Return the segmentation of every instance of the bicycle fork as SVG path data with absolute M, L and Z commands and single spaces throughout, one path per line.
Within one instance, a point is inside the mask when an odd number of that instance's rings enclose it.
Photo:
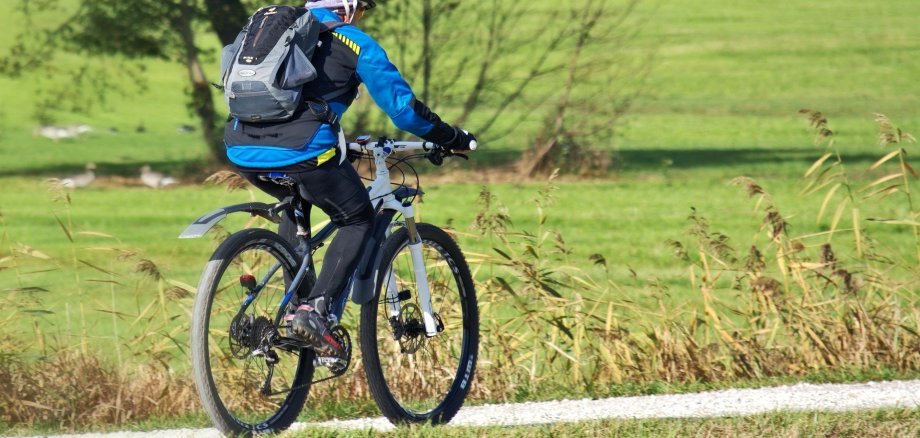
M 423 245 L 417 230 L 412 207 L 408 205 L 405 212 L 405 222 L 409 238 L 408 246 L 412 262 L 414 277 L 423 321 L 427 337 L 435 337 L 439 332 L 432 305 L 430 289 L 423 254 Z M 390 316 L 398 318 L 401 312 L 400 298 L 395 276 L 391 268 L 387 274 L 386 283 L 387 302 L 389 303 Z

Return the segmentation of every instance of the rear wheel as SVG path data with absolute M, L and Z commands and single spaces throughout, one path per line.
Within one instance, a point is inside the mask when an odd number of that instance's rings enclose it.
M 479 335 L 477 302 L 469 268 L 458 246 L 446 232 L 432 225 L 419 224 L 418 229 L 422 242 L 422 251 L 431 297 L 432 309 L 439 332 L 435 337 L 427 337 L 421 314 L 422 307 L 418 296 L 407 230 L 401 228 L 386 240 L 381 250 L 381 262 L 375 300 L 362 306 L 360 336 L 365 370 L 372 395 L 384 415 L 394 423 L 421 423 L 443 424 L 450 421 L 464 403 L 474 375 Z M 388 284 L 397 294 L 388 297 Z
M 193 374 L 203 406 L 217 428 L 225 434 L 235 436 L 278 432 L 290 426 L 298 416 L 306 400 L 313 374 L 313 352 L 281 341 L 286 334 L 286 327 L 276 327 L 274 323 L 285 292 L 285 277 L 293 278 L 299 262 L 291 246 L 275 233 L 260 229 L 249 229 L 235 233 L 220 245 L 205 268 L 200 281 L 192 321 L 191 341 Z

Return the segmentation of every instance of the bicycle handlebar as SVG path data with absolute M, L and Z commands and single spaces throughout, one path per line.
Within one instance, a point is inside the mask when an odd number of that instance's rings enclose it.
M 397 141 L 383 137 L 373 144 L 370 140 L 370 136 L 365 135 L 358 138 L 356 142 L 348 143 L 347 147 L 350 151 L 361 152 L 370 151 L 379 148 L 383 148 L 384 155 L 389 155 L 391 152 L 420 150 L 425 151 L 425 155 L 432 164 L 439 166 L 443 164 L 445 157 L 454 156 L 465 159 L 469 158 L 462 152 L 470 152 L 474 151 L 478 148 L 478 144 L 476 140 L 470 141 L 469 150 L 459 151 L 448 149 L 434 143 L 425 141 L 421 142 L 415 142 Z
M 425 141 L 421 142 L 395 141 L 387 140 L 386 145 L 391 147 L 395 150 L 407 151 L 418 150 L 428 151 L 438 149 L 446 150 L 446 149 L 434 143 Z M 378 146 L 379 143 L 365 142 L 352 142 L 348 144 L 348 149 L 354 151 L 363 151 L 370 150 Z M 469 145 L 471 151 L 477 150 L 478 146 L 478 142 L 474 140 Z
M 396 141 L 392 142 L 387 142 L 387 146 L 391 147 L 395 150 L 405 151 L 418 150 L 422 150 L 426 151 L 435 149 L 441 147 L 431 142 L 418 142 Z M 369 143 L 362 143 L 352 142 L 348 144 L 348 150 L 360 152 L 371 150 L 379 146 L 377 142 Z

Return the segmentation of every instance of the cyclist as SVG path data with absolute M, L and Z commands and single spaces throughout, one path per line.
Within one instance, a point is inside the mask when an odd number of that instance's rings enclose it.
M 290 195 L 284 187 L 259 179 L 260 175 L 273 171 L 283 172 L 296 181 L 305 200 L 325 212 L 339 229 L 324 255 L 322 269 L 313 288 L 306 297 L 301 295 L 299 306 L 294 314 L 288 316 L 293 334 L 332 355 L 343 354 L 342 348 L 332 337 L 327 316 L 327 304 L 344 288 L 348 273 L 352 272 L 358 262 L 363 244 L 371 232 L 374 214 L 366 189 L 339 147 L 339 119 L 357 97 L 359 84 L 364 83 L 371 97 L 388 115 L 397 127 L 429 141 L 454 150 L 468 150 L 475 136 L 444 122 L 422 102 L 417 99 L 394 65 L 389 61 L 383 48 L 371 37 L 353 25 L 375 4 L 373 0 L 309 0 L 305 6 L 321 22 L 332 25 L 333 31 L 323 33 L 312 61 L 319 74 L 318 78 L 309 84 L 299 110 L 286 122 L 252 123 L 230 118 L 224 130 L 228 158 L 237 168 L 240 174 L 261 190 L 280 199 Z M 278 233 L 294 245 L 298 244 L 296 223 L 289 217 L 283 217 Z

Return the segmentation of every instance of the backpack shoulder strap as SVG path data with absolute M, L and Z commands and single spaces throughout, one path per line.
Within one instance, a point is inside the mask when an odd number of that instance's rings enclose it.
M 320 32 L 330 32 L 340 27 L 348 25 L 349 24 L 339 21 L 327 21 L 321 23 Z

